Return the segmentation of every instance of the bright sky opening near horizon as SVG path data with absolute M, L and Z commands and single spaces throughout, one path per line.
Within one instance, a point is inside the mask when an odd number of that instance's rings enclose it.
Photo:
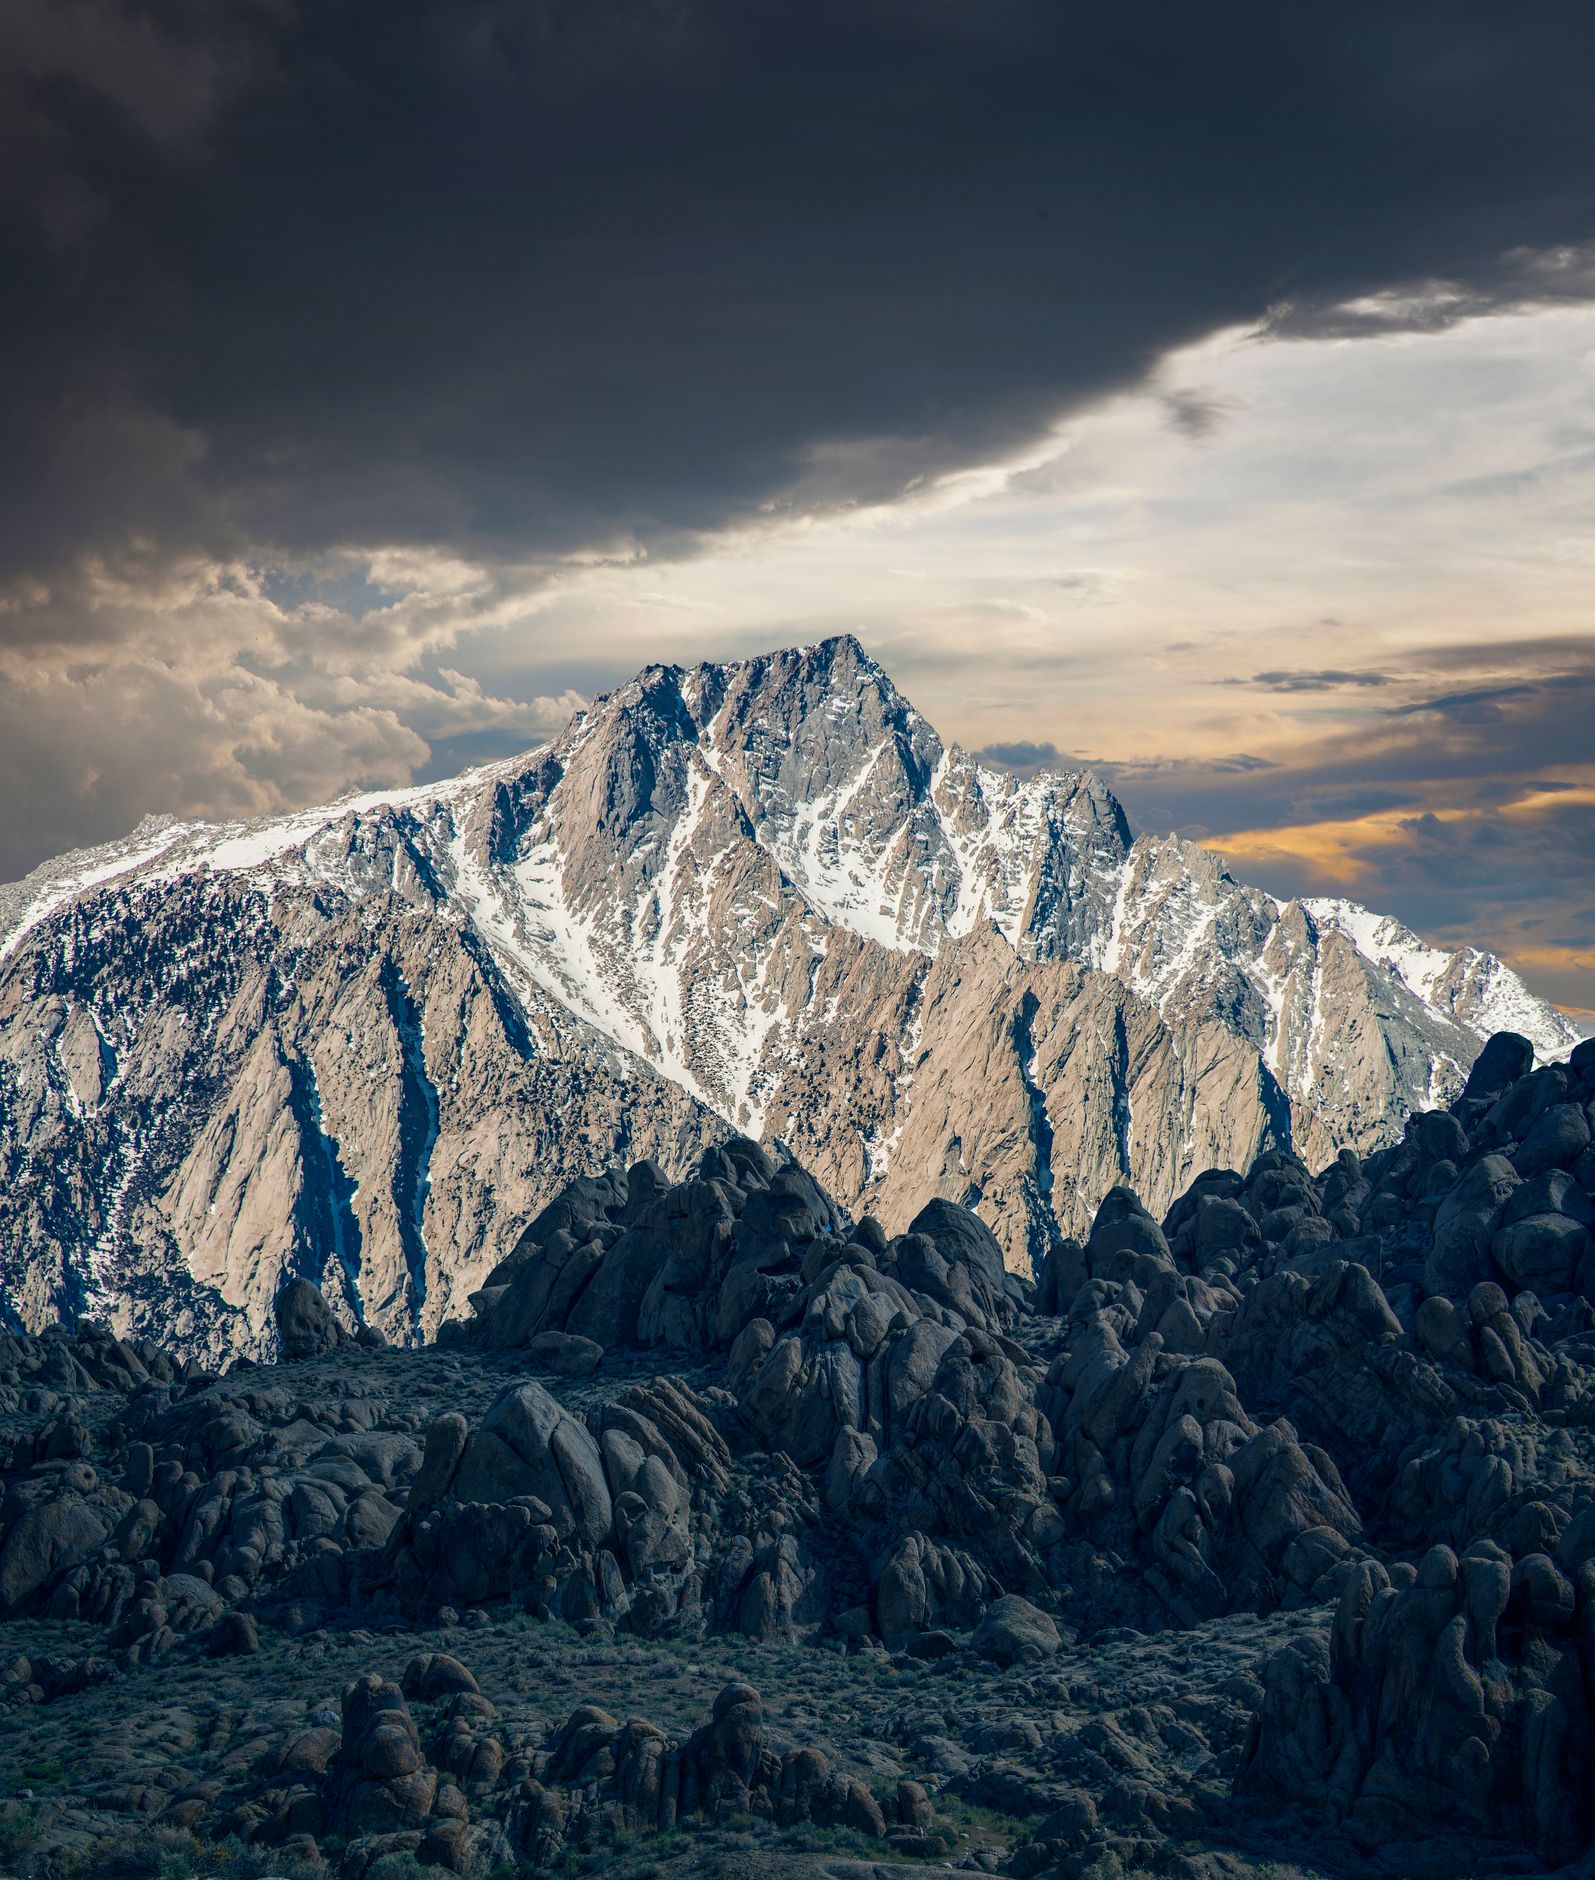
M 0 255 L 27 289 L 0 312 L 0 881 L 157 812 L 238 817 L 444 773 L 525 747 L 645 663 L 731 657 L 853 630 L 942 734 L 1016 768 L 1089 765 L 1111 782 L 1138 828 L 1180 830 L 1274 893 L 1347 893 L 1442 944 L 1486 944 L 1591 1026 L 1595 1017 L 1595 186 L 1595 13 L 1564 7 L 1229 8 L 1220 22 L 1167 6 L 1117 20 L 1041 5 L 524 4 L 261 6 L 0 0 Z

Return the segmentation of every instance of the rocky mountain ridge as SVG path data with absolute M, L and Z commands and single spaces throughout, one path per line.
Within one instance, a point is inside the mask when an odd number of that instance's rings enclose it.
M 424 1337 L 452 1316 L 559 1185 L 621 1157 L 654 1156 L 674 1175 L 733 1130 L 783 1142 L 850 1208 L 905 1220 L 929 1191 L 978 1208 L 1019 1270 L 1035 1264 L 1125 1179 L 1161 1208 L 1202 1167 L 1247 1165 L 1264 1147 L 1290 1142 L 1313 1164 L 1386 1141 L 1408 1109 L 1454 1095 L 1484 1033 L 1508 1023 L 1549 1054 L 1572 1044 L 1572 1027 L 1486 954 L 1443 955 L 1348 903 L 1280 903 L 1229 878 L 1217 856 L 1173 838 L 1133 837 L 1111 792 L 1080 772 L 1018 780 L 945 745 L 855 642 L 846 638 L 727 665 L 652 669 L 596 703 L 547 748 L 442 784 L 373 795 L 255 826 L 145 825 L 127 842 L 50 865 L 0 895 L 0 1308 L 30 1327 L 89 1310 L 209 1355 L 270 1346 L 270 1303 L 284 1271 L 310 1275 L 349 1324 Z

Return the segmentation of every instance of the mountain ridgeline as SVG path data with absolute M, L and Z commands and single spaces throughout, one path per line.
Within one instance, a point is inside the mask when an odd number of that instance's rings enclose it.
M 784 1145 L 850 1210 L 902 1226 L 931 1194 L 971 1207 L 994 1229 L 1010 1268 L 1029 1273 L 1123 1181 L 1160 1211 L 1198 1174 L 1289 1145 L 1314 1167 L 1399 1137 L 1405 1115 L 1454 1098 L 1486 1034 L 1509 1027 L 1552 1056 L 1575 1042 L 1572 1027 L 1487 953 L 1441 953 L 1353 903 L 1280 901 L 1231 879 L 1218 856 L 1173 837 L 1134 837 L 1112 793 L 1083 772 L 1018 779 L 945 744 L 852 638 L 845 637 L 748 661 L 646 671 L 584 712 L 547 748 L 449 780 L 246 826 L 147 822 L 125 842 L 64 858 L 0 893 L 0 1311 L 27 1329 L 88 1313 L 206 1358 L 273 1347 L 272 1301 L 285 1273 L 309 1277 L 344 1323 L 416 1340 L 456 1317 L 537 1211 L 570 1179 L 646 1157 L 679 1178 L 710 1145 L 740 1134 Z

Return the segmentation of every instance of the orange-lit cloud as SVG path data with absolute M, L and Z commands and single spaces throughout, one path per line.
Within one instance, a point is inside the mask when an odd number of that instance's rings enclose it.
M 1423 799 L 1444 794 L 1443 784 L 1415 792 L 1409 804 L 1369 814 L 1237 829 L 1208 839 L 1238 874 L 1265 877 L 1285 871 L 1303 888 L 1367 898 L 1378 907 L 1389 903 L 1384 884 L 1400 877 L 1403 864 L 1420 865 L 1440 833 L 1448 831 L 1461 852 L 1488 827 L 1555 841 L 1554 824 L 1595 805 L 1595 768 L 1584 766 L 1539 779 L 1487 809 Z M 1444 931 L 1438 936 L 1452 944 L 1465 939 L 1498 951 L 1518 971 L 1550 991 L 1578 1022 L 1595 1027 L 1595 1016 L 1583 988 L 1595 984 L 1595 909 L 1579 905 L 1595 899 L 1595 877 L 1541 880 L 1533 857 L 1525 853 L 1514 896 L 1509 852 L 1500 904 L 1478 906 L 1473 922 L 1463 931 Z M 1546 933 L 1558 909 L 1571 919 L 1576 931 Z
M 1357 817 L 1248 828 L 1206 837 L 1206 844 L 1239 865 L 1288 857 L 1314 868 L 1326 883 L 1350 892 L 1373 871 L 1373 851 L 1409 843 L 1414 819 L 1422 816 L 1436 823 L 1464 824 L 1477 817 L 1477 809 L 1427 804 L 1420 799 L 1400 808 Z M 1579 805 L 1595 805 L 1595 774 L 1588 777 L 1542 780 L 1516 797 L 1493 806 L 1493 814 L 1507 817 L 1530 817 Z
M 1307 865 L 1328 889 L 1353 892 L 1370 873 L 1369 849 L 1400 843 L 1406 838 L 1402 823 L 1418 812 L 1416 807 L 1402 816 L 1384 815 L 1235 831 L 1204 839 L 1207 846 L 1215 849 L 1244 876 L 1249 865 L 1266 864 L 1287 858 Z

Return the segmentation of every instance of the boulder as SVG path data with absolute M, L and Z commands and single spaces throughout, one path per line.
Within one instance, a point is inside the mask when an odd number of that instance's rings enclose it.
M 465 1452 L 468 1463 L 473 1443 L 488 1437 L 519 1466 L 505 1465 L 506 1486 L 513 1482 L 512 1494 L 532 1494 L 552 1509 L 556 1525 L 593 1546 L 601 1543 L 611 1529 L 612 1505 L 598 1446 L 585 1426 L 573 1419 L 541 1385 L 530 1382 L 507 1389 L 492 1407 Z
M 1520 1034 L 1504 1031 L 1492 1035 L 1486 1042 L 1470 1069 L 1463 1093 L 1468 1100 L 1493 1096 L 1531 1071 L 1534 1063 L 1534 1049 L 1532 1043 Z
M 963 1262 L 996 1293 L 1003 1290 L 1007 1275 L 1000 1245 L 989 1226 L 971 1210 L 937 1196 L 931 1200 L 911 1222 L 908 1233 L 927 1236 L 947 1260 Z
M 1019 1595 L 1004 1595 L 993 1602 L 975 1630 L 972 1643 L 976 1653 L 1005 1667 L 1020 1663 L 1038 1662 L 1056 1655 L 1063 1644 L 1058 1628 L 1050 1615 Z
M 1551 1106 L 1538 1116 L 1511 1157 L 1520 1177 L 1529 1178 L 1551 1170 L 1571 1167 L 1591 1142 L 1591 1127 L 1583 1105 L 1572 1102 L 1562 1102 Z
M 1543 1295 L 1572 1291 L 1580 1265 L 1592 1246 L 1589 1230 L 1579 1221 L 1559 1212 L 1527 1215 L 1502 1228 L 1492 1237 L 1491 1250 L 1496 1264 L 1516 1285 Z
M 527 1345 L 527 1359 L 534 1368 L 545 1369 L 561 1377 L 576 1378 L 591 1375 L 603 1361 L 604 1347 L 592 1338 L 559 1331 L 545 1331 L 535 1335 Z
M 0 1558 L 0 1615 L 8 1616 L 31 1603 L 62 1574 L 90 1558 L 110 1534 L 112 1524 L 107 1515 L 79 1494 L 68 1490 L 29 1505 L 8 1531 Z
M 277 1291 L 273 1305 L 279 1345 L 283 1358 L 290 1361 L 313 1358 L 348 1344 L 349 1336 L 334 1317 L 317 1287 L 304 1277 L 293 1277 Z
M 475 1677 L 464 1664 L 448 1653 L 434 1652 L 419 1655 L 411 1659 L 404 1672 L 401 1685 L 402 1693 L 407 1698 L 428 1703 L 463 1693 L 478 1693 L 480 1688 Z
M 1502 1154 L 1487 1154 L 1466 1171 L 1445 1197 L 1435 1215 L 1432 1248 L 1424 1265 L 1423 1280 L 1428 1291 L 1458 1296 L 1482 1280 L 1492 1278 L 1491 1243 L 1501 1218 L 1503 1208 L 1521 1180 L 1513 1164 Z

